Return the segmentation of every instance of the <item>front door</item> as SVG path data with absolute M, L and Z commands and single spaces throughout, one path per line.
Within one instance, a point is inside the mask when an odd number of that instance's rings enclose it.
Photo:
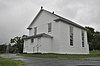
M 36 38 L 34 42 L 33 53 L 40 53 L 41 42 L 41 38 L 39 37 L 37 38 Z

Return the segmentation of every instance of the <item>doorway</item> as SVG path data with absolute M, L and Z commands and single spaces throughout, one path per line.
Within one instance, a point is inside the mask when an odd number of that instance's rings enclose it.
M 37 38 L 35 38 L 34 46 L 33 49 L 33 53 L 40 53 L 41 42 L 41 38 L 39 37 Z

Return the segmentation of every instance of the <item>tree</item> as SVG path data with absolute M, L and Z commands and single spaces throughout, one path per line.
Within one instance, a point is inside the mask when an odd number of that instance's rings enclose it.
M 85 27 L 87 30 L 88 41 L 89 45 L 89 49 L 92 50 L 100 50 L 100 32 L 98 31 L 94 31 L 94 28 L 90 27 Z
M 89 49 L 92 50 L 94 49 L 93 43 L 94 35 L 94 28 L 90 27 L 85 27 L 87 31 L 88 42 L 89 44 Z
M 94 34 L 94 38 L 93 42 L 94 50 L 100 50 L 100 32 L 96 31 Z
M 5 53 L 6 51 L 6 49 L 7 45 L 5 44 L 1 45 L 0 46 L 0 53 Z
M 10 52 L 21 53 L 23 52 L 23 45 L 24 41 L 22 37 L 17 37 L 19 36 L 15 37 L 9 41 L 11 41 L 11 43 L 16 43 L 12 46 L 11 47 L 10 49 L 13 50 Z
M 93 40 L 93 36 L 95 32 L 94 33 L 94 28 L 90 27 L 84 27 L 87 29 L 88 41 L 89 42 L 91 42 Z

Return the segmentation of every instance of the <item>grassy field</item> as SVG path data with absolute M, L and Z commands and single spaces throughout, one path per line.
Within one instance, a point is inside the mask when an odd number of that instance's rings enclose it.
M 24 66 L 22 61 L 16 60 L 14 60 L 3 58 L 0 57 L 0 66 Z
M 95 55 L 100 55 L 100 50 L 96 50 L 94 51 L 90 51 L 90 54 Z
M 96 50 L 97 51 L 90 51 L 90 54 L 18 54 L 16 55 L 22 56 L 35 57 L 48 58 L 60 58 L 73 59 L 77 59 L 91 57 L 100 57 L 100 51 Z

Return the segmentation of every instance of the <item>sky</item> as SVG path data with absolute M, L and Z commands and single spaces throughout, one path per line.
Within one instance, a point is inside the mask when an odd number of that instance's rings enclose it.
M 82 25 L 83 26 L 88 26 L 92 27 L 97 30 L 95 31 L 100 31 L 100 26 L 99 28 L 100 24 L 100 0 L 0 0 L 0 44 L 7 43 L 9 43 L 10 39 L 15 37 L 17 36 L 28 35 L 28 30 L 26 29 L 31 22 L 39 11 L 42 5 L 43 7 L 43 8 L 51 12 L 56 12 L 54 13 L 63 17 L 71 20 L 78 24 Z

